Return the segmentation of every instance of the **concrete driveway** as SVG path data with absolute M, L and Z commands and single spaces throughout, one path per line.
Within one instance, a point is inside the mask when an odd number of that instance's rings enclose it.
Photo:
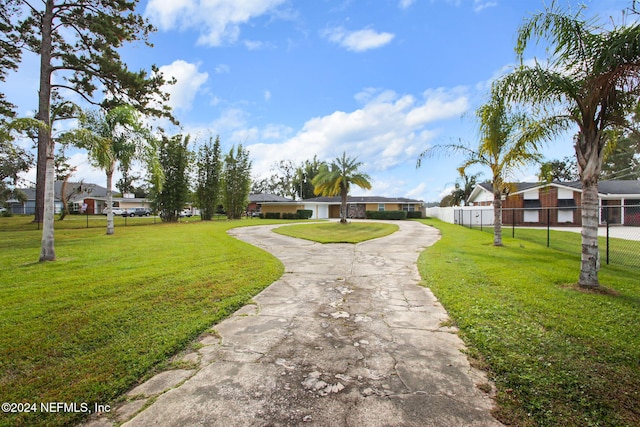
M 129 401 L 109 414 L 110 419 L 128 426 L 297 426 L 501 426 L 490 414 L 493 400 L 476 386 L 488 384 L 485 376 L 470 366 L 462 352 L 463 346 L 454 329 L 443 325 L 448 315 L 429 290 L 420 287 L 416 261 L 420 252 L 439 238 L 437 230 L 414 221 L 402 221 L 398 232 L 386 237 L 354 245 L 343 244 L 323 245 L 279 235 L 271 231 L 274 226 L 243 227 L 231 230 L 230 235 L 265 249 L 285 264 L 285 274 L 231 317 L 214 326 L 216 332 L 202 337 L 196 351 L 180 357 L 194 368 L 165 371 L 128 393 Z M 87 424 L 93 426 L 111 425 L 109 418 L 101 417 Z

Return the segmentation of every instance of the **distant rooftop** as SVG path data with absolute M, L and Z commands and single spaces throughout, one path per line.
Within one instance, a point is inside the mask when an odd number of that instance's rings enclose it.
M 388 197 L 368 196 L 349 196 L 347 200 L 348 203 L 396 203 L 411 204 L 422 203 L 422 201 L 414 199 L 406 198 L 392 198 Z M 304 202 L 314 202 L 337 203 L 341 202 L 341 198 L 338 196 L 334 197 L 320 197 L 308 199 L 305 199 Z
M 293 202 L 293 200 L 281 196 L 268 193 L 258 193 L 254 194 L 249 194 L 249 201 L 253 203 L 279 202 Z

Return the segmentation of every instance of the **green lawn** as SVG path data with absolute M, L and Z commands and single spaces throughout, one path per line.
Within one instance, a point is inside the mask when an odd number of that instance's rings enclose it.
M 512 228 L 509 224 L 502 227 L 503 236 L 514 237 L 518 239 L 531 241 L 546 246 L 548 238 L 549 243 L 549 247 L 563 252 L 572 253 L 580 253 L 581 237 L 580 232 L 573 232 L 550 229 L 548 235 L 546 227 L 538 227 L 534 228 L 526 227 L 520 227 Z M 640 241 L 620 238 L 610 237 L 609 242 L 609 263 L 613 265 L 622 265 L 640 268 Z M 598 236 L 598 242 L 602 264 L 607 264 L 607 239 L 603 236 Z M 629 237 L 634 234 L 634 227 L 624 227 L 618 226 L 618 231 L 622 229 L 624 236 L 624 231 L 628 230 Z M 480 229 L 487 233 L 493 234 L 493 226 L 484 226 Z M 481 228 L 475 227 L 476 231 Z
M 394 224 L 381 223 L 377 222 L 353 222 L 346 224 L 341 224 L 337 222 L 322 222 L 324 223 L 301 224 L 277 228 L 273 230 L 280 234 L 313 241 L 321 243 L 356 243 L 381 237 L 391 234 L 398 230 L 398 226 Z
M 522 426 L 640 426 L 640 272 L 637 268 L 603 265 L 600 275 L 601 283 L 607 287 L 607 293 L 584 292 L 575 287 L 579 271 L 579 240 L 568 239 L 566 245 L 575 245 L 563 252 L 528 241 L 504 238 L 505 247 L 493 247 L 491 234 L 431 220 L 422 221 L 440 228 L 443 235 L 441 240 L 421 254 L 419 266 L 425 285 L 431 288 L 449 312 L 478 364 L 488 369 L 498 388 L 498 417 L 507 424 Z
M 38 263 L 41 233 L 37 231 L 0 232 L 0 397 L 2 402 L 82 402 L 106 404 L 111 403 L 153 369 L 160 368 L 167 359 L 216 322 L 234 311 L 282 274 L 283 268 L 279 261 L 265 252 L 228 236 L 225 231 L 234 226 L 274 223 L 285 221 L 246 220 L 241 222 L 214 221 L 117 228 L 115 236 L 107 236 L 102 228 L 56 230 L 56 262 Z M 67 425 L 78 421 L 78 416 L 72 414 L 0 415 L 0 425 Z

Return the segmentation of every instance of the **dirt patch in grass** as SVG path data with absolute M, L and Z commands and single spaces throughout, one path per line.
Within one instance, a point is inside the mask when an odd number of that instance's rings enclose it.
M 593 288 L 580 286 L 578 283 L 573 283 L 571 284 L 566 284 L 561 286 L 561 288 L 568 289 L 583 293 L 589 294 L 593 294 L 613 296 L 620 296 L 620 292 L 614 289 L 601 285 L 598 287 Z

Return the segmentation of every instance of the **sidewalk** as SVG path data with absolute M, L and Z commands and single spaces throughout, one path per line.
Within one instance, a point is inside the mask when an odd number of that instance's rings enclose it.
M 442 326 L 448 315 L 429 290 L 418 286 L 420 279 L 415 263 L 420 252 L 438 239 L 438 231 L 414 221 L 400 221 L 401 230 L 389 236 L 355 245 L 323 245 L 271 233 L 272 226 L 244 227 L 231 230 L 233 236 L 265 249 L 279 258 L 285 264 L 285 274 L 236 313 L 214 327 L 215 333 L 202 337 L 197 350 L 181 357 L 195 368 L 169 371 L 159 374 L 128 393 L 129 401 L 105 417 L 90 421 L 86 426 L 111 426 L 113 420 L 128 426 L 177 426 L 192 425 L 233 427 L 238 426 L 501 426 L 490 414 L 493 401 L 476 386 L 488 382 L 482 373 L 472 368 L 461 351 L 464 346 L 453 328 Z

